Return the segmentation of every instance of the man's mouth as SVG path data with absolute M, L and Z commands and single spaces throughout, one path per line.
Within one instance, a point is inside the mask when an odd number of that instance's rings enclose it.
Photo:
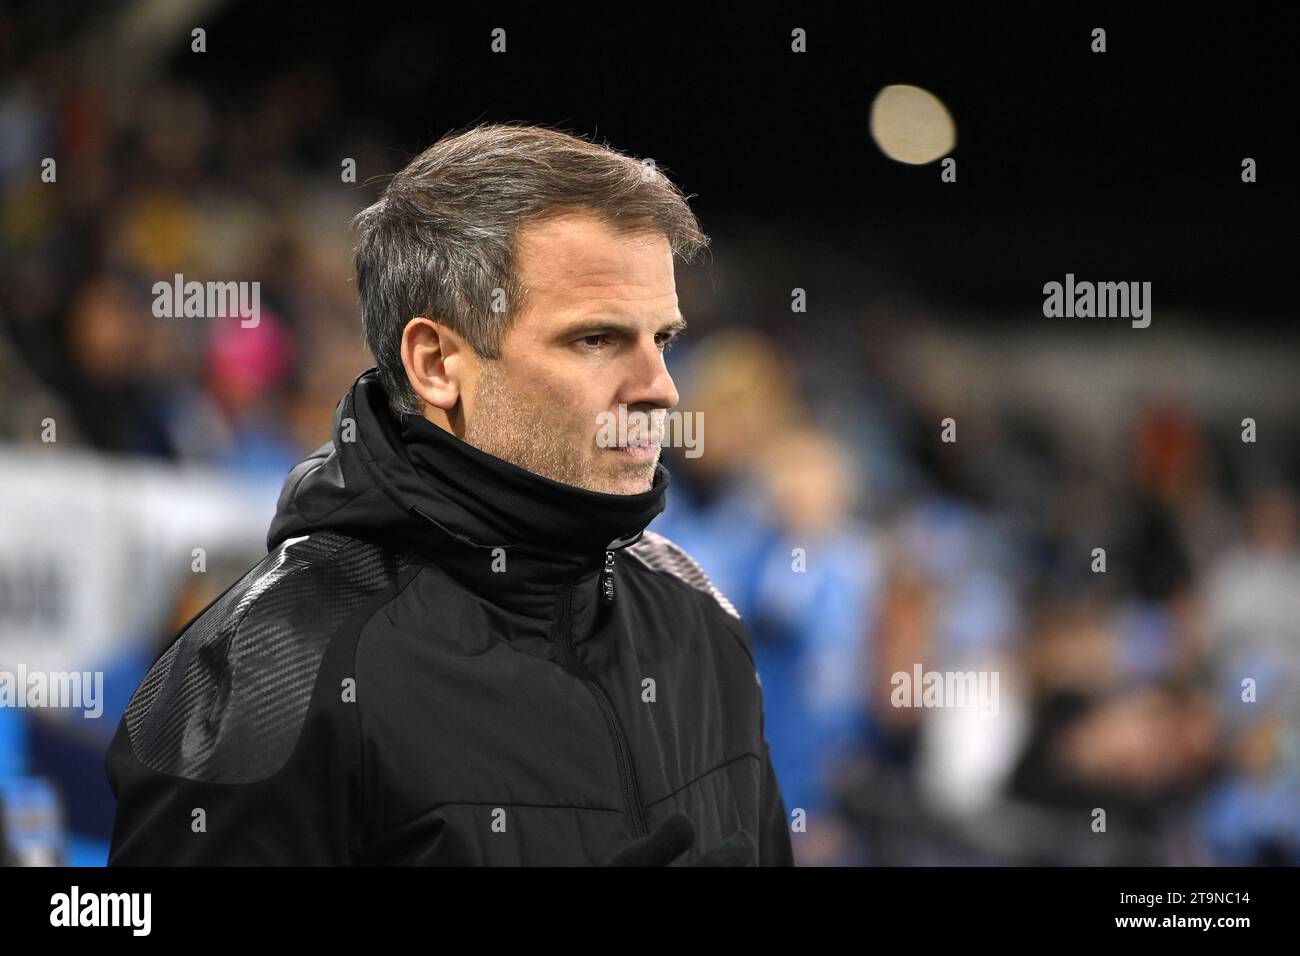
M 647 440 L 643 442 L 632 442 L 612 448 L 610 450 L 638 461 L 646 461 L 654 459 L 659 454 L 659 447 L 658 443 Z

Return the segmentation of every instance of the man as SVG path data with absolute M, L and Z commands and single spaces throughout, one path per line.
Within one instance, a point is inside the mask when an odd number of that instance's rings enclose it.
M 268 537 L 269 554 L 184 629 L 138 687 L 112 743 L 107 769 L 118 803 L 109 864 L 792 864 L 786 812 L 765 741 L 761 691 L 745 626 L 688 555 L 645 527 L 663 509 L 668 473 L 658 459 L 664 414 L 679 400 L 662 354 L 684 325 L 675 292 L 674 255 L 688 260 L 708 243 L 680 192 L 654 167 L 560 132 L 520 126 L 486 126 L 442 139 L 396 175 L 378 202 L 359 215 L 356 263 L 365 336 L 378 365 L 358 378 L 337 406 L 332 440 L 296 466 L 287 478 Z M 603 437 L 620 410 L 655 427 L 628 430 L 615 448 Z

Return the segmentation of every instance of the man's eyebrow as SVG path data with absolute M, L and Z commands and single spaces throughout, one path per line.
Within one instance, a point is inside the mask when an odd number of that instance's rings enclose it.
M 554 338 L 558 341 L 565 341 L 576 338 L 599 334 L 635 333 L 639 329 L 635 324 L 628 322 L 621 322 L 602 317 L 572 322 L 556 332 Z M 667 333 L 678 334 L 686 330 L 687 322 L 683 317 L 679 316 L 659 327 L 657 334 Z

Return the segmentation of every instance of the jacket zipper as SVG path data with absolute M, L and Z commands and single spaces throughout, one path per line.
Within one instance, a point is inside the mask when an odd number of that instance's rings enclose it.
M 614 564 L 615 558 L 613 550 L 606 550 L 605 555 L 605 563 L 600 576 L 600 595 L 603 601 L 607 604 L 613 603 L 615 596 L 615 568 Z
M 569 669 L 581 680 L 600 706 L 614 747 L 625 804 L 632 821 L 635 836 L 645 836 L 649 832 L 639 794 L 626 735 L 610 700 L 591 674 L 578 660 L 572 648 L 571 641 L 573 584 L 562 587 L 560 598 L 560 607 L 555 626 L 556 644 Z M 612 554 L 607 552 L 605 573 L 610 574 L 610 597 L 605 600 L 612 600 Z

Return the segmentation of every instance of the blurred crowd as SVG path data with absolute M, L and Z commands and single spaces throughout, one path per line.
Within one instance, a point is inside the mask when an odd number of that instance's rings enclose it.
M 659 528 L 694 554 L 750 625 L 767 700 L 767 732 L 789 808 L 807 810 L 807 838 L 794 841 L 802 862 L 812 864 L 1294 864 L 1300 861 L 1300 546 L 1295 475 L 1276 453 L 1272 467 L 1235 433 L 1209 427 L 1184 408 L 1156 398 L 1116 426 L 1121 455 L 1093 462 L 1071 446 L 1070 430 L 1017 404 L 971 426 L 977 437 L 948 442 L 924 380 L 884 394 L 838 395 L 859 417 L 886 423 L 857 443 L 825 427 L 837 410 L 808 404 L 788 385 L 790 368 L 775 337 L 730 330 L 705 341 L 685 362 L 683 401 L 705 414 L 705 455 L 674 459 L 672 496 Z M 925 671 L 999 674 L 997 711 L 896 706 L 891 677 Z
M 284 470 L 303 446 L 324 440 L 336 397 L 368 360 L 360 336 L 349 263 L 348 218 L 369 201 L 370 189 L 343 179 L 342 159 L 354 159 L 362 170 L 392 170 L 335 143 L 388 141 L 356 120 L 345 125 L 328 70 L 289 70 L 273 78 L 250 101 L 201 94 L 180 81 L 147 85 L 135 95 L 80 82 L 74 53 L 55 47 L 37 51 L 0 89 L 0 313 L 4 320 L 0 340 L 0 434 L 12 440 L 35 440 L 32 423 L 52 416 L 66 436 L 102 450 L 255 469 Z M 255 326 L 154 316 L 154 284 L 180 274 L 187 281 L 260 281 L 261 321 Z
M 666 453 L 673 476 L 667 510 L 652 526 L 690 551 L 749 624 L 765 697 L 765 728 L 788 808 L 799 817 L 794 845 L 801 864 L 1030 863 L 1300 863 L 1300 580 L 1295 438 L 1254 446 L 1179 401 L 1153 400 L 1111 424 L 1118 453 L 1102 458 L 1076 445 L 1051 413 L 1009 398 L 981 416 L 958 416 L 959 441 L 944 442 L 942 384 L 884 374 L 873 350 L 902 332 L 866 320 L 889 305 L 843 303 L 816 320 L 749 312 L 743 287 L 789 249 L 771 238 L 723 262 L 728 287 L 686 272 L 679 282 L 692 329 L 671 358 L 685 409 L 703 414 L 704 455 Z M 347 143 L 392 141 L 342 100 L 324 68 L 273 73 L 250 99 L 154 81 L 129 104 L 79 81 L 66 53 L 35 50 L 0 88 L 0 442 L 39 451 L 42 419 L 56 419 L 60 445 L 277 478 L 326 437 L 337 398 L 369 360 L 361 341 L 346 222 L 374 196 L 365 179 L 402 165 L 395 152 L 357 157 Z M 151 288 L 180 272 L 188 280 L 260 280 L 261 324 L 154 317 Z M 891 676 L 919 665 L 930 671 L 995 671 L 1000 675 L 997 717 L 956 709 L 891 706 Z M 184 622 L 223 581 L 178 592 L 170 623 Z M 360 183 L 342 180 L 340 158 L 357 158 Z M 42 181 L 43 158 L 57 158 L 55 181 Z M 729 242 L 708 224 L 721 260 Z

